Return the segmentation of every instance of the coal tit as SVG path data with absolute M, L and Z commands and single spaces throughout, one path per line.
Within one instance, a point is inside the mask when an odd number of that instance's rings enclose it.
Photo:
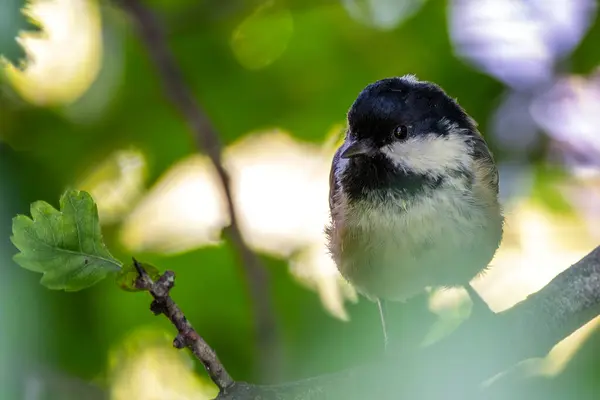
M 405 301 L 428 287 L 466 287 L 472 297 L 476 294 L 469 284 L 472 279 L 487 268 L 502 240 L 504 219 L 498 199 L 498 172 L 492 155 L 474 120 L 436 84 L 419 80 L 411 75 L 387 78 L 368 85 L 360 93 L 347 113 L 347 128 L 344 142 L 334 155 L 330 176 L 330 222 L 326 228 L 329 251 L 339 271 L 360 293 L 379 304 L 385 334 L 384 301 Z

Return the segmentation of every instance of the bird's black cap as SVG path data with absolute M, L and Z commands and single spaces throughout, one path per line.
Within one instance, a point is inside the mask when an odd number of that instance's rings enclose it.
M 477 128 L 475 123 L 454 99 L 450 97 L 437 85 L 429 82 L 421 81 L 411 75 L 401 77 L 385 78 L 368 85 L 360 93 L 352 105 L 348 113 L 348 121 L 350 130 L 358 139 L 369 138 L 383 141 L 389 138 L 389 133 L 397 125 L 415 125 L 415 132 L 437 132 L 442 135 L 448 132 L 441 126 L 437 126 L 442 121 L 447 121 L 469 131 L 473 131 Z

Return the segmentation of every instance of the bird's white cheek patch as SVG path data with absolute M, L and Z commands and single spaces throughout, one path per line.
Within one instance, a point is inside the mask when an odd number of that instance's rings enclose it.
M 409 139 L 402 142 L 397 142 L 382 148 L 382 153 L 386 155 L 395 165 L 407 171 L 434 176 L 438 176 L 445 175 L 449 169 L 458 169 L 462 167 L 468 167 L 471 159 L 469 153 L 469 148 L 464 135 L 455 133 L 451 133 L 445 136 L 441 136 L 433 134 L 425 135 Z

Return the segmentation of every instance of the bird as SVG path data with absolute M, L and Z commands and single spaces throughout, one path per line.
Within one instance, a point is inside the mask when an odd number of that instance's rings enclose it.
M 378 304 L 386 349 L 388 342 L 388 330 L 386 326 L 386 305 L 390 302 L 404 302 L 432 287 L 465 287 L 474 304 L 479 304 L 491 311 L 469 283 L 487 269 L 502 241 L 504 221 L 503 211 L 499 201 L 499 174 L 493 155 L 473 118 L 436 83 L 419 80 L 414 74 L 381 79 L 366 86 L 358 95 L 347 112 L 344 141 L 334 154 L 329 175 L 329 221 L 325 227 L 328 251 L 341 275 L 362 295 Z

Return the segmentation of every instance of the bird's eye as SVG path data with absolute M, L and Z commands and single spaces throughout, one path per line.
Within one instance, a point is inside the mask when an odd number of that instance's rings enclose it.
M 405 125 L 399 125 L 394 129 L 393 133 L 396 139 L 403 140 L 407 138 L 408 136 L 408 127 Z

